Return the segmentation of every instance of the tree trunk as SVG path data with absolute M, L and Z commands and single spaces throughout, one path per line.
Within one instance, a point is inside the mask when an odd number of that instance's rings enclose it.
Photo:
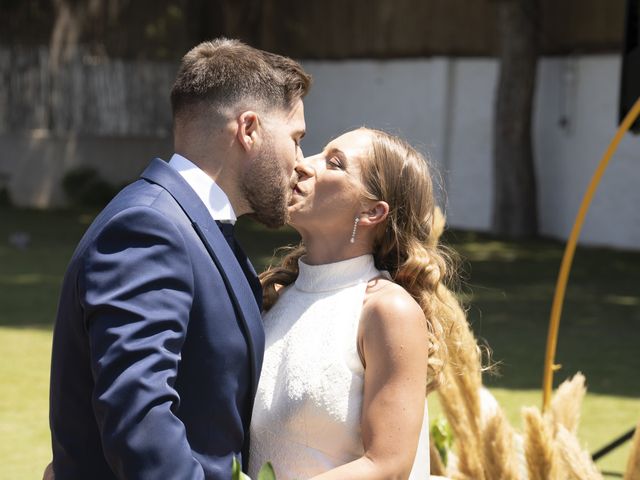
M 495 108 L 494 149 L 494 181 L 493 232 L 511 237 L 534 237 L 538 232 L 535 170 L 531 136 L 533 101 L 535 86 L 538 50 L 539 0 L 501 0 L 497 2 L 498 23 L 500 42 L 500 69 Z

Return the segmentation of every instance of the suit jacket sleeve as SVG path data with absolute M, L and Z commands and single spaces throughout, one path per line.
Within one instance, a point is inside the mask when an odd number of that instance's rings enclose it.
M 106 223 L 87 250 L 78 286 L 83 305 L 90 349 L 92 371 L 95 383 L 93 404 L 106 458 L 118 478 L 156 479 L 161 478 L 204 479 L 204 471 L 192 454 L 184 425 L 175 414 L 180 398 L 174 387 L 188 324 L 193 294 L 193 272 L 184 238 L 176 226 L 151 207 L 136 207 L 121 212 Z

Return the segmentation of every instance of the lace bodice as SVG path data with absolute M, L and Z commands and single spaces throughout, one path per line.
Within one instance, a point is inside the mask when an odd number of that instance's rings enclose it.
M 310 265 L 299 261 L 300 272 L 296 282 L 285 289 L 277 303 L 264 317 L 266 337 L 265 356 L 254 408 L 251 431 L 250 475 L 255 478 L 260 467 L 266 461 L 272 461 L 278 480 L 304 479 L 359 458 L 363 453 L 360 424 L 364 379 L 364 369 L 357 350 L 357 333 L 367 282 L 384 274 L 376 269 L 371 254 L 326 265 Z M 411 478 L 425 480 L 429 473 L 427 407 L 418 452 Z

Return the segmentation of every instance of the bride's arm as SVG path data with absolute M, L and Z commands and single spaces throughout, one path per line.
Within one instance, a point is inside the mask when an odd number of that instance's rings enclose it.
M 427 329 L 423 311 L 407 292 L 396 285 L 390 283 L 368 299 L 364 306 L 359 333 L 359 345 L 365 366 L 364 393 L 361 422 L 362 439 L 365 453 L 361 458 L 317 476 L 312 480 L 408 479 L 415 457 L 424 413 L 427 373 Z

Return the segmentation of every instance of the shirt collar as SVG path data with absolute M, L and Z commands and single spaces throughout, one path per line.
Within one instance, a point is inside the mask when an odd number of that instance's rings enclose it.
M 176 170 L 191 187 L 207 208 L 214 220 L 234 224 L 237 219 L 227 195 L 223 191 L 208 174 L 180 154 L 174 153 L 168 164 Z

